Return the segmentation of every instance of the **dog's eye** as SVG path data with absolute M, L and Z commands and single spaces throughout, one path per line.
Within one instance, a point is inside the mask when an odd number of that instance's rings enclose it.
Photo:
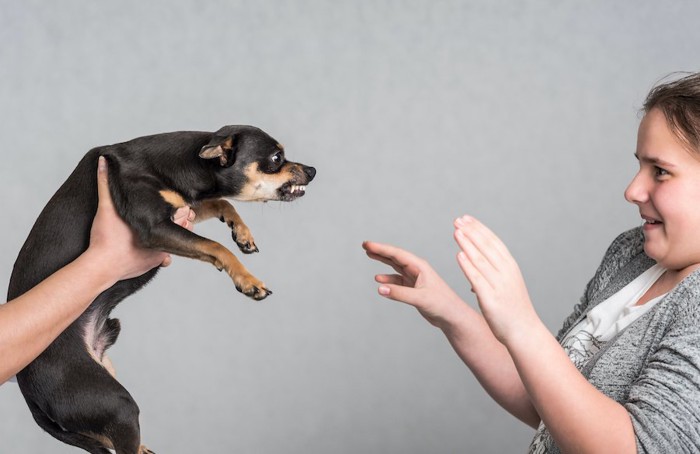
M 272 162 L 275 164 L 280 164 L 283 160 L 283 158 L 282 153 L 275 153 L 271 158 Z

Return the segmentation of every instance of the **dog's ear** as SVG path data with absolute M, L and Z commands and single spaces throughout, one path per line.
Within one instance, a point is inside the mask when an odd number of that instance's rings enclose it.
M 211 141 L 200 150 L 199 157 L 205 159 L 214 159 L 218 158 L 219 162 L 222 167 L 229 167 L 235 162 L 235 149 L 234 136 L 230 135 L 228 136 L 214 136 Z

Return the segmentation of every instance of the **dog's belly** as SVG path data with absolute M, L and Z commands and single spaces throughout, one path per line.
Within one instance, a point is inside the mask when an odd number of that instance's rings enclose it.
M 105 354 L 106 349 L 111 345 L 108 334 L 105 330 L 105 319 L 96 310 L 87 316 L 84 323 L 82 337 L 84 341 L 87 351 L 95 361 L 109 371 L 112 376 L 115 376 L 115 372 L 111 362 Z

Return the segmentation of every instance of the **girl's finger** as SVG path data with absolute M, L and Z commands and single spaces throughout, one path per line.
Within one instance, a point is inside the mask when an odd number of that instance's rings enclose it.
M 489 284 L 493 286 L 496 280 L 497 275 L 497 271 L 491 263 L 464 233 L 460 229 L 456 230 L 454 235 L 455 239 L 462 250 L 464 257 L 468 261 L 472 268 L 476 269 L 478 272 Z
M 371 258 L 378 261 L 390 266 L 401 266 L 393 260 L 386 256 L 369 251 L 365 251 L 366 255 Z
M 492 247 L 500 253 L 502 257 L 507 258 L 512 257 L 507 247 L 503 241 L 490 229 L 482 223 L 476 218 L 471 218 L 482 232 L 484 236 L 490 240 Z M 469 218 L 469 216 L 466 217 Z
M 414 306 L 419 299 L 417 293 L 420 291 L 410 287 L 392 284 L 381 284 L 377 290 L 380 295 L 389 299 L 401 302 Z
M 471 285 L 471 291 L 479 296 L 489 291 L 490 285 L 488 282 L 480 272 L 468 258 L 464 251 L 460 251 L 457 256 L 457 261 L 465 276 Z
M 497 269 L 504 258 L 505 246 L 492 232 L 477 220 L 468 216 L 456 219 L 455 224 L 457 229 L 467 236 L 484 257 Z
M 398 263 L 395 259 L 389 258 L 385 256 L 372 253 L 373 252 L 366 251 L 367 256 L 371 258 L 387 265 L 391 267 L 398 273 L 412 278 L 416 278 L 420 274 L 420 269 L 417 264 L 411 263 Z
M 379 283 L 387 284 L 402 285 L 406 285 L 406 281 L 404 277 L 400 275 L 393 274 L 393 275 L 380 274 L 375 276 L 375 281 Z
M 413 263 L 417 263 L 420 259 L 416 256 L 400 248 L 385 244 L 366 241 L 361 244 L 366 251 L 373 254 L 382 256 L 390 260 L 394 263 L 402 265 L 408 265 Z

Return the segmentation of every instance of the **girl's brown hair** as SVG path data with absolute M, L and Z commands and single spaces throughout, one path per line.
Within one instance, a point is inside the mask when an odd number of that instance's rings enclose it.
M 700 153 L 700 73 L 687 73 L 683 77 L 656 85 L 649 93 L 643 105 L 643 110 L 646 115 L 652 108 L 658 108 L 663 112 L 672 131 L 694 151 Z

